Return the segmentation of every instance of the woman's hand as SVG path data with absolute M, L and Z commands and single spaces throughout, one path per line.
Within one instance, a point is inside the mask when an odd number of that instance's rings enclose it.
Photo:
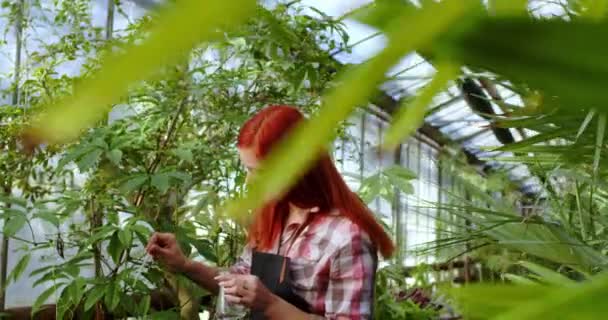
M 265 286 L 255 275 L 248 275 L 225 274 L 224 275 L 220 275 L 215 278 L 218 282 L 219 286 L 222 286 L 226 295 L 226 300 L 230 303 L 234 303 L 241 304 L 254 310 L 265 311 L 279 300 L 279 298 L 271 292 Z
M 183 272 L 187 268 L 188 260 L 181 250 L 174 234 L 166 233 L 154 233 L 150 239 L 146 247 L 146 250 L 155 260 L 160 262 L 166 266 L 171 272 Z

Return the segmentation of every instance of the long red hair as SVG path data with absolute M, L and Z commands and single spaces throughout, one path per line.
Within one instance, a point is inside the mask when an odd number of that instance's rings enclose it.
M 327 152 L 323 152 L 315 164 L 278 200 L 269 202 L 255 212 L 252 222 L 249 227 L 249 242 L 263 250 L 267 250 L 271 248 L 279 236 L 289 211 L 289 202 L 301 208 L 319 207 L 318 214 L 328 214 L 332 209 L 336 209 L 367 233 L 375 245 L 385 258 L 391 257 L 395 249 L 394 243 L 376 219 L 373 214 L 355 193 L 351 191 L 336 168 Z M 253 151 L 257 159 L 261 159 L 268 154 L 272 147 L 279 141 L 297 124 L 305 120 L 304 115 L 295 107 L 279 105 L 272 105 L 263 109 L 247 121 L 243 126 L 239 134 L 237 145 L 238 149 L 247 149 Z

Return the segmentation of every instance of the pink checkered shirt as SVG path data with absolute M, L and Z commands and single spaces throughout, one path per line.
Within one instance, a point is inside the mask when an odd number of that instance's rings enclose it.
M 373 308 L 374 280 L 377 264 L 377 255 L 375 247 L 366 233 L 347 218 L 333 214 L 318 217 L 304 229 L 287 253 L 280 252 L 291 259 L 291 273 L 295 293 L 303 297 L 310 305 L 314 314 L 323 316 L 327 319 L 335 319 L 339 317 L 350 319 L 372 319 Z M 232 268 L 232 272 L 242 274 L 250 274 L 252 250 L 250 246 L 246 246 L 242 254 Z M 283 233 L 284 244 L 281 245 L 282 251 L 289 247 L 290 236 L 297 230 L 300 224 L 290 224 Z M 278 242 L 274 250 L 267 252 L 276 253 Z

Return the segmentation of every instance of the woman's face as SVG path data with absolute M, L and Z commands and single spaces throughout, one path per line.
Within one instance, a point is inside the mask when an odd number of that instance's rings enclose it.
M 239 148 L 238 150 L 241 161 L 244 165 L 247 171 L 247 175 L 246 182 L 249 182 L 257 167 L 259 162 L 255 154 L 252 149 L 243 148 L 243 149 Z

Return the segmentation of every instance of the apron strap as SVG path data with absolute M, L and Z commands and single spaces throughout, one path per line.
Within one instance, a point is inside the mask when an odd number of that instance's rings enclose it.
M 311 216 L 310 211 L 305 221 L 301 224 L 292 236 L 290 237 L 289 242 L 287 249 L 284 254 L 284 256 L 287 256 L 288 254 L 295 242 L 304 230 L 312 221 L 313 220 Z M 281 231 L 278 243 L 277 251 L 276 254 L 279 255 L 282 244 L 282 240 L 284 232 L 284 228 L 281 228 Z
M 284 254 L 285 258 L 288 254 L 295 242 L 304 230 L 312 221 L 311 213 L 309 212 L 306 220 L 302 223 L 291 237 L 287 248 Z M 287 264 L 288 258 L 283 259 L 279 279 L 279 283 L 282 283 L 284 281 L 287 270 Z M 284 230 L 282 227 L 278 243 L 277 255 L 280 255 L 281 243 Z

